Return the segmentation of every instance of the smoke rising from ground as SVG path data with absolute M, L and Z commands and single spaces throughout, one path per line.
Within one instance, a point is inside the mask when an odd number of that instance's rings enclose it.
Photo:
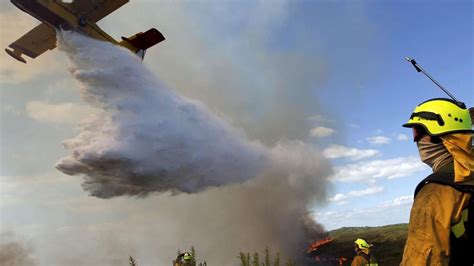
M 172 219 L 172 228 L 180 228 L 173 237 L 164 237 L 156 241 L 171 241 L 177 247 L 182 246 L 182 239 L 186 239 L 203 250 L 203 256 L 217 265 L 232 265 L 235 261 L 235 253 L 242 248 L 252 251 L 270 247 L 296 259 L 300 258 L 309 240 L 320 237 L 322 230 L 309 216 L 308 205 L 315 200 L 321 200 L 325 197 L 326 179 L 331 173 L 331 167 L 322 155 L 302 141 L 281 141 L 270 148 L 256 141 L 249 141 L 243 132 L 231 126 L 227 121 L 211 112 L 202 104 L 184 97 L 166 87 L 144 67 L 139 58 L 122 48 L 89 39 L 74 33 L 64 32 L 58 34 L 58 47 L 67 53 L 72 62 L 71 74 L 80 84 L 81 95 L 86 102 L 99 110 L 96 115 L 81 123 L 79 136 L 64 142 L 65 147 L 72 150 L 72 155 L 58 161 L 56 168 L 67 174 L 84 176 L 83 188 L 95 197 L 108 198 L 124 195 L 143 196 L 153 192 L 175 192 L 200 193 L 161 198 L 156 210 L 156 217 L 162 220 Z M 220 245 L 228 241 L 225 247 Z
M 9 233 L 2 233 L 0 236 L 0 265 L 5 266 L 31 266 L 35 265 L 33 258 L 31 256 L 31 249 L 23 244 L 14 239 L 13 235 Z

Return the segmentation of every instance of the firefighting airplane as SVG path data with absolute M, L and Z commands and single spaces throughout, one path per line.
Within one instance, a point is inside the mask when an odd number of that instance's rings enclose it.
M 8 54 L 20 62 L 26 63 L 26 61 L 22 56 L 23 54 L 31 58 L 35 58 L 48 50 L 53 50 L 56 46 L 56 33 L 55 29 L 72 30 L 76 31 L 96 39 L 110 42 L 116 45 L 120 45 L 132 51 L 143 59 L 146 49 L 164 40 L 164 36 L 157 30 L 153 28 L 145 32 L 141 32 L 127 38 L 122 36 L 122 41 L 118 42 L 102 30 L 96 23 L 100 20 L 128 2 L 130 0 L 79 0 L 64 2 L 60 0 L 11 0 L 12 3 L 20 9 L 41 21 L 42 23 L 31 30 L 16 41 L 9 45 L 10 49 L 4 49 Z

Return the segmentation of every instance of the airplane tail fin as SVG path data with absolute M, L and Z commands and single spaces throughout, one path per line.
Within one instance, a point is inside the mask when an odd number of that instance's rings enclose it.
M 122 37 L 122 41 L 118 44 L 127 48 L 135 53 L 143 59 L 146 49 L 147 49 L 165 40 L 165 38 L 156 28 L 152 28 L 145 32 L 141 32 L 129 37 Z

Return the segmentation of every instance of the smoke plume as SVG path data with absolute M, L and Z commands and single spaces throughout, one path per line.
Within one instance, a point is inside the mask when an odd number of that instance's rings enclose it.
M 68 55 L 72 62 L 71 74 L 79 82 L 82 98 L 99 112 L 80 124 L 80 135 L 64 142 L 64 146 L 72 151 L 72 155 L 58 161 L 56 167 L 66 174 L 84 176 L 83 188 L 95 197 L 108 198 L 125 195 L 132 196 L 145 196 L 151 193 L 170 193 L 176 195 L 160 202 L 155 214 L 163 220 L 172 219 L 174 228 L 186 229 L 182 237 L 178 231 L 172 241 L 184 238 L 193 239 L 192 243 L 202 249 L 205 257 L 218 265 L 230 265 L 235 263 L 235 254 L 239 249 L 260 250 L 268 246 L 289 256 L 300 256 L 310 240 L 318 237 L 323 229 L 309 217 L 308 204 L 325 197 L 326 183 L 325 178 L 331 174 L 331 167 L 321 154 L 305 143 L 297 140 L 283 140 L 270 147 L 256 141 L 250 141 L 242 130 L 235 128 L 225 119 L 216 115 L 200 102 L 186 98 L 167 87 L 147 69 L 137 57 L 124 48 L 90 39 L 75 33 L 63 32 L 58 34 L 58 47 Z M 219 230 L 219 234 L 211 234 L 214 229 Z M 218 246 L 225 242 L 229 243 L 224 247 Z M 191 193 L 183 196 L 181 192 Z
M 12 233 L 2 233 L 0 236 L 0 265 L 5 266 L 31 266 L 35 265 L 33 258 L 31 256 L 31 249 L 14 239 Z

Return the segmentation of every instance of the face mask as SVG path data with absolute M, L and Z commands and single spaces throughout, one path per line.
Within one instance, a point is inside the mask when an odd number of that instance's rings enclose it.
M 432 171 L 436 171 L 441 167 L 448 163 L 453 161 L 451 154 L 447 150 L 443 144 L 444 143 L 433 143 L 426 139 L 420 139 L 417 143 L 418 148 L 420 155 L 421 160 L 426 164 L 430 166 L 434 170 Z

